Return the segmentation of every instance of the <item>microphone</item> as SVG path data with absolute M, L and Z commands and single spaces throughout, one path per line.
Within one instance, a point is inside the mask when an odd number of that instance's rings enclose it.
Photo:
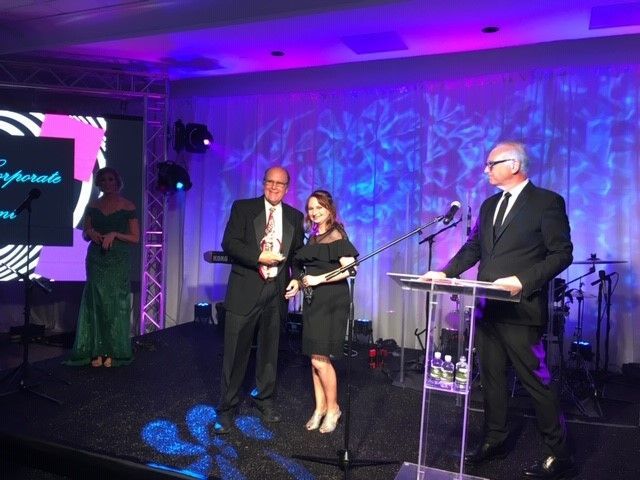
M 573 299 L 572 292 L 576 291 L 574 290 L 576 289 L 571 289 L 567 291 L 566 291 L 564 295 L 566 297 L 569 299 L 569 303 L 573 303 Z
M 471 208 L 472 207 L 468 206 L 467 219 L 466 232 L 467 236 L 470 236 L 471 232 L 471 223 L 472 221 Z
M 611 274 L 606 275 L 604 270 L 600 270 L 598 271 L 599 279 L 591 283 L 591 286 L 598 285 L 596 284 L 603 283 L 608 280 L 614 275 L 616 274 L 616 272 L 612 272 Z
M 592 286 L 597 284 L 600 283 L 604 283 L 604 282 L 606 278 L 605 271 L 603 270 L 599 270 L 598 273 L 599 279 L 591 283 Z
M 443 224 L 448 225 L 453 219 L 453 218 L 461 206 L 461 203 L 458 201 L 454 201 L 450 204 L 450 208 L 448 212 L 444 215 L 442 220 Z
M 605 271 L 603 270 L 599 270 L 598 273 L 599 279 L 591 283 L 591 286 L 593 286 L 604 282 L 606 278 Z
M 27 197 L 23 201 L 14 211 L 14 215 L 19 215 L 23 210 L 30 207 L 31 202 L 41 196 L 41 189 L 35 188 L 29 192 Z

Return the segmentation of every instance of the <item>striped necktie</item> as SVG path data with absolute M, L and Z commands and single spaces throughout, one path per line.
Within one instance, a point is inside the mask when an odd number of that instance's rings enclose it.
M 272 206 L 269 210 L 269 215 L 267 223 L 265 229 L 265 235 L 261 243 L 261 251 L 273 251 L 274 247 L 275 239 L 274 240 L 275 232 L 275 222 L 274 213 L 276 208 Z M 264 265 L 260 265 L 259 272 L 262 278 L 265 279 L 269 277 L 271 267 Z

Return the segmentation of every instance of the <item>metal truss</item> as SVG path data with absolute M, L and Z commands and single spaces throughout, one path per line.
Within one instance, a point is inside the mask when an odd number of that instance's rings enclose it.
M 167 157 L 167 111 L 166 98 L 158 99 L 150 97 L 145 97 L 145 127 L 144 131 L 145 145 L 145 200 L 144 209 L 145 219 L 143 245 L 141 296 L 140 329 L 141 334 L 165 328 L 165 308 L 164 295 L 165 273 L 164 264 L 164 237 L 163 233 L 165 197 L 155 189 L 158 164 L 165 161 Z
M 37 90 L 42 90 L 60 93 L 70 93 L 101 97 L 116 98 L 142 98 L 151 97 L 159 99 L 166 99 L 168 82 L 165 75 L 128 72 L 120 69 L 88 66 L 81 66 L 70 63 L 59 64 L 40 62 L 8 60 L 0 59 L 0 87 L 5 88 Z
M 167 122 L 168 78 L 163 74 L 127 72 L 112 65 L 84 65 L 68 61 L 64 63 L 53 63 L 44 61 L 0 59 L 0 88 L 44 91 L 54 93 L 80 94 L 85 96 L 118 99 L 140 100 L 144 118 L 144 187 L 143 214 L 141 305 L 139 332 L 142 334 L 164 328 L 165 323 L 164 292 L 165 279 L 164 264 L 164 198 L 161 193 L 155 191 L 157 165 L 167 159 Z

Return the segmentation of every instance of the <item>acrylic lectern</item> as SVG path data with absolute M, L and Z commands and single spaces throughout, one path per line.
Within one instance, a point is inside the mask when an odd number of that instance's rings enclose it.
M 404 362 L 404 325 L 408 302 L 412 298 L 424 299 L 427 309 L 427 319 L 425 343 L 425 362 L 418 460 L 417 464 L 405 462 L 395 478 L 397 480 L 422 479 L 437 480 L 477 480 L 482 478 L 464 474 L 464 463 L 467 435 L 467 425 L 470 396 L 470 388 L 473 377 L 473 348 L 475 328 L 474 317 L 477 302 L 483 299 L 510 302 L 519 302 L 520 296 L 512 296 L 506 288 L 487 282 L 457 279 L 421 280 L 420 276 L 397 273 L 386 273 L 403 289 L 403 302 L 400 383 L 404 380 L 403 374 Z M 433 391 L 445 392 L 462 407 L 460 451 L 457 472 L 427 466 L 429 422 L 431 395 Z M 442 351 L 442 356 L 451 355 L 454 365 L 463 354 L 467 359 L 467 385 L 461 387 L 436 381 L 429 378 L 429 363 L 436 348 L 449 350 Z M 457 342 L 443 342 L 442 337 L 442 321 L 446 314 L 446 306 L 450 304 L 452 296 L 456 301 L 460 317 L 456 330 Z

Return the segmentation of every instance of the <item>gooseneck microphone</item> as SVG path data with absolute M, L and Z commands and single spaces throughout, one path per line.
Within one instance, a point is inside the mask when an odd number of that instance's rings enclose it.
M 442 220 L 443 224 L 448 225 L 453 219 L 453 218 L 462 205 L 459 201 L 453 201 L 450 205 L 449 211 L 444 215 Z
M 41 189 L 35 188 L 29 192 L 27 197 L 23 201 L 14 211 L 13 213 L 16 215 L 20 214 L 26 208 L 30 207 L 31 202 L 41 196 Z
M 471 232 L 471 228 L 472 216 L 471 211 L 471 207 L 469 204 L 468 208 L 467 217 L 466 232 L 467 236 L 470 236 Z

